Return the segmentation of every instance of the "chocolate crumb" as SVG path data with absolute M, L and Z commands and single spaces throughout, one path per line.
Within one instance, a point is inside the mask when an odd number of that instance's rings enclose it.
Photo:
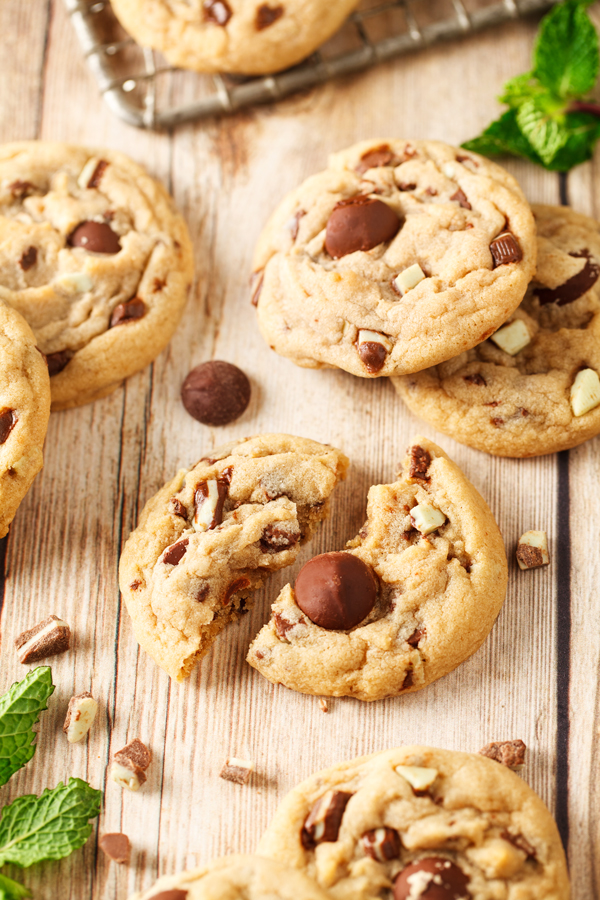
M 522 766 L 525 762 L 526 746 L 522 740 L 518 740 L 498 742 L 492 742 L 479 750 L 479 754 L 496 761 L 510 768 L 514 768 Z

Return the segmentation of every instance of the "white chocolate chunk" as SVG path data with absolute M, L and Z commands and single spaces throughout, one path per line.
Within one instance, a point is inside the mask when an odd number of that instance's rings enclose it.
M 531 337 L 528 329 L 524 321 L 519 318 L 509 324 L 502 327 L 492 335 L 491 340 L 505 352 L 512 356 L 518 353 L 531 342 Z
M 130 767 L 125 766 L 113 760 L 110 770 L 110 778 L 122 787 L 135 792 L 138 791 L 146 780 L 146 777 L 142 769 L 134 765 Z
M 424 791 L 434 783 L 438 775 L 438 770 L 430 768 L 413 766 L 404 766 L 400 765 L 395 767 L 395 771 L 409 783 L 414 790 L 419 791 Z
M 97 713 L 98 707 L 97 703 L 88 691 L 82 694 L 72 697 L 69 704 L 63 730 L 67 737 L 68 743 L 75 743 L 81 741 L 87 734 L 94 720 Z
M 90 181 L 95 172 L 99 162 L 99 158 L 91 157 L 81 171 L 77 182 L 79 187 L 83 190 L 87 189 Z
M 426 277 L 418 262 L 403 271 L 394 279 L 393 283 L 398 292 L 403 296 L 410 290 L 417 286 Z
M 433 506 L 428 504 L 419 504 L 411 509 L 410 516 L 413 526 L 423 535 L 428 535 L 443 525 L 446 520 L 445 516 L 440 510 Z
M 85 273 L 66 273 L 55 279 L 54 284 L 58 287 L 72 293 L 84 293 L 93 289 L 94 284 L 90 276 Z
M 570 400 L 573 414 L 577 417 L 581 416 L 595 408 L 600 404 L 600 379 L 597 372 L 592 369 L 588 368 L 578 372 L 571 388 Z
M 518 543 L 516 555 L 519 567 L 523 570 L 534 568 L 549 564 L 550 560 L 549 555 L 547 533 L 544 531 L 528 531 L 521 536 Z
M 369 330 L 359 330 L 358 335 L 358 344 L 367 343 L 378 343 L 385 347 L 385 348 L 388 353 L 392 350 L 392 344 L 387 337 L 377 332 Z
M 227 758 L 219 776 L 225 780 L 240 784 L 246 784 L 251 774 L 254 769 L 254 765 L 253 761 L 236 758 Z
M 208 495 L 196 511 L 194 518 L 194 526 L 196 531 L 206 531 L 211 525 L 214 520 L 219 500 L 218 484 L 216 479 L 210 479 L 205 482 L 208 491 Z

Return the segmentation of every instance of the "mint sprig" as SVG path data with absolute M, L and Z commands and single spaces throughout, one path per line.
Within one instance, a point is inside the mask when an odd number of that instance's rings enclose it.
M 0 874 L 0 900 L 22 900 L 22 898 L 29 898 L 32 896 L 30 891 L 25 887 L 19 883 L 14 881 L 6 876 Z
M 36 735 L 32 728 L 38 721 L 40 713 L 47 709 L 47 701 L 54 690 L 50 667 L 39 667 L 32 671 L 21 681 L 14 684 L 0 699 L 0 786 L 4 785 L 14 773 L 32 759 L 36 749 L 34 742 Z
M 461 146 L 488 156 L 508 154 L 524 157 L 553 171 L 565 172 L 592 157 L 595 144 L 600 137 L 600 106 L 587 96 L 596 84 L 600 68 L 599 40 L 596 30 L 586 11 L 591 0 L 566 0 L 554 7 L 542 20 L 533 53 L 533 67 L 531 71 L 517 76 L 507 82 L 499 99 L 510 108 L 478 137 L 466 142 Z

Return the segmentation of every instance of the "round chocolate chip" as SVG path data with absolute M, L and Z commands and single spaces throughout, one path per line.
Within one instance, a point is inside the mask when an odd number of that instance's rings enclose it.
M 406 867 L 396 878 L 393 890 L 395 900 L 408 900 L 416 895 L 413 889 L 414 884 L 418 879 L 420 892 L 418 894 L 419 900 L 462 900 L 471 896 L 468 888 L 469 878 L 459 867 L 447 859 L 436 857 L 428 857 L 413 863 Z M 428 884 L 424 884 L 427 880 L 427 876 L 430 876 Z M 418 872 L 419 876 L 415 878 Z
M 395 211 L 387 204 L 377 199 L 364 196 L 357 196 L 337 203 L 329 218 L 326 229 L 325 249 L 332 258 L 339 258 L 357 251 L 367 251 L 380 244 L 392 240 L 400 228 L 401 222 Z
M 205 425 L 218 426 L 227 424 L 238 418 L 246 409 L 250 401 L 251 387 L 247 376 L 236 366 L 224 361 L 209 361 L 198 366 L 191 370 L 182 385 L 181 396 L 184 407 L 191 416 Z
M 92 252 L 108 254 L 115 254 L 119 252 L 121 247 L 118 235 L 112 230 L 108 224 L 91 221 L 84 221 L 77 226 L 70 235 L 68 239 L 68 245 L 75 247 L 81 247 Z
M 359 558 L 347 552 L 331 552 L 317 556 L 304 565 L 297 577 L 295 585 L 296 601 L 299 607 L 316 625 L 329 630 L 348 630 L 359 624 L 372 610 L 376 602 L 378 590 L 377 580 L 371 568 Z

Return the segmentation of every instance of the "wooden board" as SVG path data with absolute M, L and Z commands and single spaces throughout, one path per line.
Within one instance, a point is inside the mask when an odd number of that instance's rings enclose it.
M 506 78 L 527 69 L 535 25 L 519 23 L 421 53 L 266 108 L 164 134 L 141 133 L 117 121 L 101 103 L 60 0 L 2 0 L 0 14 L 0 139 L 43 138 L 114 147 L 142 162 L 169 187 L 190 224 L 197 262 L 197 284 L 173 343 L 156 362 L 104 401 L 51 416 L 44 470 L 21 507 L 5 547 L 0 690 L 25 674 L 13 650 L 13 637 L 52 612 L 66 618 L 75 633 L 74 651 L 56 659 L 52 666 L 57 689 L 42 722 L 36 758 L 3 789 L 2 803 L 77 775 L 106 790 L 99 831 L 126 831 L 135 847 L 131 867 L 109 865 L 93 839 L 70 859 L 19 873 L 40 900 L 77 900 L 125 900 L 131 891 L 151 886 L 156 876 L 195 865 L 223 853 L 252 850 L 280 799 L 300 779 L 339 760 L 413 741 L 473 752 L 492 739 L 523 738 L 531 749 L 524 776 L 556 813 L 568 848 L 576 900 L 592 900 L 600 893 L 600 790 L 597 785 L 600 715 L 597 676 L 600 652 L 598 439 L 572 452 L 534 460 L 498 460 L 454 443 L 407 413 L 386 381 L 362 381 L 342 372 L 301 370 L 268 350 L 259 335 L 247 285 L 252 250 L 262 223 L 282 194 L 325 164 L 327 153 L 367 137 L 413 136 L 457 143 L 477 133 L 497 112 L 496 96 Z M 498 519 L 512 560 L 507 601 L 489 640 L 473 658 L 433 687 L 402 699 L 363 704 L 349 699 L 332 700 L 325 715 L 316 700 L 271 685 L 244 663 L 245 652 L 281 586 L 315 553 L 342 547 L 363 522 L 366 493 L 370 484 L 390 480 L 409 440 L 419 432 L 439 441 L 486 497 Z M 178 467 L 188 465 L 223 441 L 261 431 L 286 431 L 337 444 L 352 458 L 350 477 L 334 497 L 332 514 L 294 568 L 271 578 L 253 612 L 224 634 L 187 684 L 177 687 L 138 649 L 117 589 L 118 554 L 144 503 Z M 208 429 L 188 418 L 178 399 L 180 383 L 191 366 L 214 356 L 241 365 L 253 382 L 253 400 L 243 418 L 225 429 Z M 147 784 L 139 794 L 126 793 L 105 778 L 109 755 L 134 736 L 146 741 L 155 753 Z M 68 746 L 60 729 L 70 695 L 90 689 L 102 707 L 88 744 Z M 520 574 L 512 562 L 515 539 L 529 528 L 547 529 L 551 540 L 552 566 Z M 580 167 L 568 178 L 568 196 L 575 209 L 600 215 L 600 190 L 595 163 Z M 520 161 L 507 162 L 532 201 L 559 203 L 559 178 Z M 251 756 L 258 771 L 246 788 L 223 782 L 217 774 L 227 755 Z

